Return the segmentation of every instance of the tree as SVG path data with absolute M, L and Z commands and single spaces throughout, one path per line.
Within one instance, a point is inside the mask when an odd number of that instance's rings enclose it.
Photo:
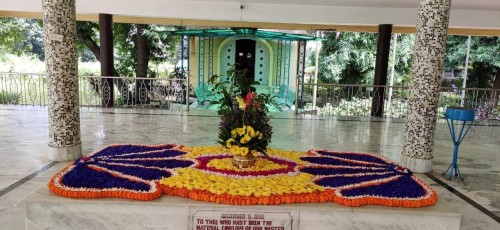
M 143 33 L 147 26 L 148 25 L 142 24 L 136 24 L 136 56 L 136 77 L 140 78 L 144 78 L 148 76 L 149 49 L 148 39 Z M 144 100 L 144 103 L 149 103 L 148 97 L 144 98 L 141 98 L 141 91 L 147 90 L 143 87 L 145 86 L 148 90 L 151 88 L 151 81 L 136 80 L 136 101 L 140 101 Z
M 175 54 L 176 47 L 180 40 L 179 36 L 172 36 L 158 33 L 158 31 L 175 29 L 173 27 L 141 24 L 113 23 L 114 44 L 116 52 L 115 59 L 116 62 L 114 71 L 116 76 L 120 76 L 153 77 L 156 75 L 149 69 L 149 62 L 163 62 Z M 100 48 L 98 44 L 98 34 L 99 28 L 97 23 L 89 22 L 79 22 L 77 25 L 77 34 L 79 43 L 90 50 L 99 61 L 100 59 Z M 150 88 L 150 82 L 136 81 L 135 94 L 136 102 L 148 103 L 148 98 L 140 98 L 141 88 L 145 84 Z M 116 85 L 120 90 L 128 87 L 124 87 L 123 81 L 119 80 Z M 131 98 L 130 94 L 127 98 Z
M 41 26 L 40 28 L 39 23 L 42 20 L 29 19 L 7 18 L 0 18 L 0 55 L 6 54 L 8 53 L 17 55 L 28 54 L 32 54 L 36 56 L 39 60 L 44 60 L 43 38 Z
M 408 85 L 411 79 L 412 73 L 413 49 L 415 36 L 412 34 L 399 34 L 398 37 L 396 52 L 396 60 L 392 60 L 392 53 L 393 47 L 391 47 L 390 62 L 389 68 L 391 68 L 392 63 L 395 61 L 395 70 L 394 85 Z
M 136 24 L 135 26 L 137 31 L 136 38 L 136 67 L 136 76 L 139 77 L 147 77 L 149 57 L 150 50 L 149 49 L 148 38 L 143 34 L 145 29 L 146 29 L 147 25 L 143 24 Z
M 94 60 L 100 61 L 100 48 L 98 44 L 98 39 L 99 25 L 93 22 L 77 21 L 76 27 L 77 29 L 77 47 L 81 57 L 81 54 L 88 54 L 89 50 L 94 56 Z M 85 59 L 92 59 L 90 56 Z
M 136 70 L 137 62 L 136 53 L 137 55 L 137 38 L 139 29 L 137 29 L 137 25 L 122 23 L 113 23 L 113 29 L 116 53 L 115 59 L 118 72 L 123 76 L 131 76 L 137 74 Z M 148 62 L 157 63 L 166 61 L 173 57 L 176 53 L 176 49 L 180 41 L 180 37 L 164 33 L 159 33 L 162 31 L 174 30 L 179 27 L 157 25 L 146 25 L 140 28 L 141 33 L 147 41 L 146 46 L 142 46 L 147 49 L 147 55 L 142 58 L 147 58 Z M 148 69 L 148 76 L 156 74 Z
M 365 84 L 373 81 L 373 73 L 376 50 L 376 43 L 377 39 L 376 34 L 367 33 L 337 32 L 325 32 L 323 38 L 325 39 L 322 43 L 322 48 L 320 52 L 320 59 L 318 75 L 318 80 L 321 82 L 327 82 L 331 83 L 336 82 L 344 84 Z
M 374 75 L 374 65 L 376 56 L 377 34 L 371 33 L 337 32 L 325 32 L 323 36 L 322 48 L 320 52 L 320 59 L 318 75 L 318 81 L 326 83 L 359 84 L 372 84 Z M 403 34 L 398 36 L 398 43 L 395 73 L 395 84 L 405 84 L 409 79 L 411 75 L 412 52 L 414 40 L 414 36 Z M 314 63 L 314 54 L 309 55 L 310 63 Z
M 471 37 L 471 46 L 469 58 L 469 65 L 466 88 L 485 88 L 500 89 L 500 37 Z M 445 68 L 448 70 L 452 70 L 465 67 L 465 62 L 467 45 L 466 44 L 468 38 L 464 36 L 449 36 L 447 42 L 447 50 L 445 62 Z M 489 115 L 498 105 L 499 99 L 499 95 L 498 91 L 492 91 L 488 101 L 481 105 L 482 109 L 478 110 L 479 116 L 489 117 Z M 486 92 L 477 92 L 476 97 L 487 97 Z
M 497 86 L 500 87 L 500 83 L 495 83 L 500 80 L 500 37 L 471 37 L 471 46 L 469 58 L 469 71 L 467 83 L 467 87 L 472 87 L 489 88 L 493 86 Z M 460 68 L 464 68 L 467 49 L 467 36 L 448 36 L 445 63 L 445 69 L 449 71 Z

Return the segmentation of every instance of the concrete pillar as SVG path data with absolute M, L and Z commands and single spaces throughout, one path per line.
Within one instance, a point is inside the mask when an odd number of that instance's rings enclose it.
M 297 41 L 297 51 L 298 49 L 297 58 L 297 62 L 296 85 L 296 95 L 295 106 L 295 114 L 298 115 L 299 109 L 299 108 L 303 109 L 303 94 L 304 88 L 302 84 L 304 83 L 305 73 L 306 55 L 307 45 L 307 41 L 303 40 L 305 41 Z
M 76 37 L 76 23 L 75 0 L 42 0 L 43 12 L 43 19 L 46 71 L 48 87 L 49 138 L 50 136 L 48 158 L 53 161 L 60 161 L 73 160 L 82 156 L 82 150 L 80 132 L 79 102 L 78 87 L 77 60 Z
M 387 77 L 389 57 L 392 29 L 392 25 L 388 24 L 379 25 L 378 34 L 378 41 L 376 58 L 375 69 L 374 85 L 386 86 L 387 82 Z M 371 116 L 379 117 L 383 117 L 384 106 L 385 92 L 385 87 L 376 87 L 373 94 L 371 112 Z
M 432 153 L 437 116 L 438 96 L 441 80 L 445 50 L 450 10 L 451 0 L 420 0 L 418 11 L 417 23 L 413 56 L 412 74 L 413 76 L 410 88 L 410 97 L 408 103 L 408 112 L 404 140 L 404 144 L 401 159 L 401 164 L 406 167 L 415 172 L 423 173 L 432 171 L 432 163 L 433 157 Z
M 113 22 L 112 19 L 112 15 L 108 14 L 99 14 L 99 24 L 100 46 L 100 58 L 101 72 L 101 76 L 114 76 L 114 71 L 113 40 L 112 26 Z M 102 83 L 102 107 L 114 107 L 114 100 L 113 79 L 103 79 Z

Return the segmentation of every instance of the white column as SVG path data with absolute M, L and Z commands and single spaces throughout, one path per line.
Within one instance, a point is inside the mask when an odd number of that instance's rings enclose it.
M 461 107 L 465 106 L 464 105 L 465 97 L 465 93 L 466 93 L 464 89 L 466 88 L 466 85 L 468 74 L 469 59 L 470 53 L 471 41 L 471 37 L 469 34 L 467 42 L 467 51 L 466 55 L 465 68 L 463 78 L 463 83 L 462 87 L 463 89 L 461 93 Z
M 394 79 L 395 71 L 396 60 L 397 52 L 397 42 L 398 34 L 396 33 L 395 32 L 394 36 L 392 60 L 393 60 L 391 67 L 391 73 L 389 81 L 389 85 L 388 100 L 387 107 L 388 111 L 391 111 L 391 103 L 392 99 L 393 87 L 392 89 Z
M 313 84 L 314 82 L 313 91 L 313 110 L 316 110 L 317 94 L 317 89 L 318 75 L 319 57 L 319 40 L 316 40 L 315 43 L 315 66 L 314 79 Z M 319 37 L 319 31 L 317 31 L 316 34 L 317 37 Z

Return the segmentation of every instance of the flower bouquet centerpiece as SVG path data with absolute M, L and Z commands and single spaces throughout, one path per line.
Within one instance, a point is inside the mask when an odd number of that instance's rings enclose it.
M 218 113 L 221 117 L 219 128 L 219 138 L 218 143 L 226 147 L 233 156 L 233 165 L 239 168 L 245 168 L 253 166 L 256 158 L 261 154 L 266 155 L 267 147 L 271 140 L 272 132 L 272 128 L 269 123 L 270 119 L 267 114 L 267 110 L 266 103 L 270 102 L 270 95 L 266 94 L 258 94 L 252 85 L 260 84 L 247 76 L 248 72 L 246 69 L 238 70 L 233 67 L 227 72 L 228 81 L 216 83 L 214 89 L 223 95 L 219 102 L 220 106 Z M 214 76 L 209 80 L 212 84 L 218 76 Z

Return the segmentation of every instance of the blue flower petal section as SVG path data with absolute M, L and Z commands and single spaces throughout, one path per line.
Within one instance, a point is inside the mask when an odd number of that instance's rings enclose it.
M 113 146 L 109 146 L 103 149 L 97 153 L 92 156 L 111 156 L 120 154 L 133 153 L 152 151 L 158 150 L 171 149 L 175 147 L 175 145 L 166 145 L 152 146 L 130 145 L 117 145 Z
M 170 159 L 166 160 L 136 160 L 110 159 L 106 159 L 108 160 L 102 162 L 111 162 L 127 164 L 131 164 L 141 166 L 151 166 L 163 168 L 178 168 L 189 167 L 195 164 L 194 163 L 194 162 L 187 160 Z
M 377 196 L 389 198 L 418 198 L 426 195 L 426 192 L 422 186 L 415 181 L 411 177 L 407 176 L 402 176 L 397 179 L 393 181 L 388 182 L 381 184 L 363 187 L 356 187 L 342 190 L 341 194 L 346 197 L 353 197 L 362 195 Z
M 316 164 L 323 165 L 333 165 L 352 166 L 356 166 L 375 167 L 379 167 L 381 166 L 377 164 L 373 164 L 369 162 L 358 163 L 354 162 L 349 162 L 341 160 L 328 157 L 300 157 L 301 160 Z
M 122 188 L 134 190 L 139 191 L 149 191 L 151 187 L 147 184 L 142 182 L 133 181 L 118 177 L 114 176 L 107 172 L 94 170 L 90 168 L 85 165 L 81 165 L 76 167 L 72 170 L 65 174 L 63 180 L 62 178 L 62 183 L 67 186 L 78 188 L 94 188 L 98 189 L 113 188 Z
M 148 153 L 134 153 L 128 154 L 124 156 L 118 155 L 120 156 L 114 156 L 111 158 L 116 159 L 135 159 L 154 158 L 166 158 L 182 156 L 182 155 L 186 154 L 185 152 L 178 150 L 164 150 L 164 151 Z
M 391 173 L 387 174 L 381 175 L 375 175 L 351 176 L 342 176 L 328 177 L 322 178 L 314 182 L 318 185 L 322 186 L 335 188 L 348 185 L 352 185 L 358 183 L 365 182 L 373 180 L 386 178 L 395 175 Z
M 338 168 L 318 167 L 304 167 L 300 169 L 301 172 L 308 173 L 314 175 L 334 175 L 353 174 L 359 173 L 376 172 L 384 172 L 391 171 L 386 168 Z
M 129 166 L 113 165 L 98 163 L 98 166 L 122 173 L 128 175 L 138 177 L 147 180 L 158 180 L 162 178 L 163 177 L 170 177 L 171 173 L 167 171 L 158 169 L 150 168 L 146 168 L 138 166 Z
M 388 163 L 384 160 L 378 157 L 372 155 L 360 153 L 339 152 L 338 152 L 316 151 L 320 155 L 327 156 L 331 156 L 338 157 L 351 160 L 363 161 L 377 163 L 382 164 L 386 164 Z

